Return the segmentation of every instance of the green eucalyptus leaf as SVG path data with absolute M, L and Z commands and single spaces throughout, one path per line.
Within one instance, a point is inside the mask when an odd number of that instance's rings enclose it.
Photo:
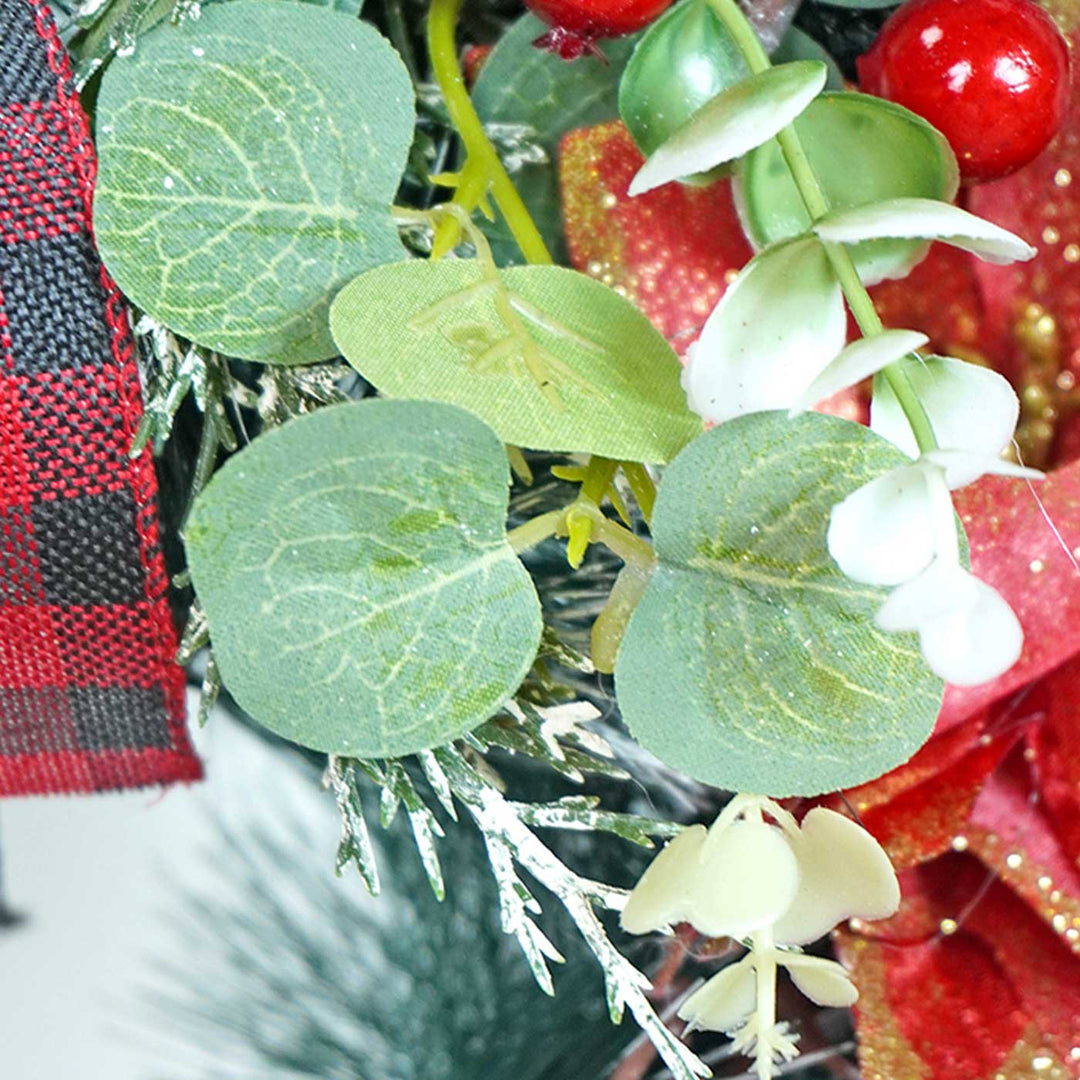
M 681 0 L 649 27 L 637 45 L 623 73 L 618 98 L 620 116 L 641 152 L 648 156 L 700 108 L 722 91 L 747 77 L 750 72 L 736 43 L 706 0 Z
M 540 642 L 541 618 L 538 598 L 527 573 L 507 542 L 505 530 L 509 477 L 505 454 L 497 436 L 475 416 L 443 403 L 382 400 L 327 407 L 270 431 L 225 463 L 195 504 L 184 536 L 192 579 L 212 629 L 215 656 L 226 687 L 252 718 L 283 737 L 316 750 L 368 757 L 398 756 L 445 743 L 485 721 L 509 698 L 529 670 Z
M 794 124 L 831 207 L 837 211 L 905 196 L 951 201 L 959 188 L 956 159 L 944 138 L 924 120 L 894 103 L 859 93 L 822 93 Z M 803 234 L 812 224 L 778 145 L 774 139 L 751 152 L 741 163 L 735 194 L 743 224 L 753 244 L 762 246 Z M 929 245 L 923 240 L 883 239 L 854 245 L 851 250 L 861 277 L 868 284 L 904 275 L 923 258 Z
M 546 163 L 523 164 L 512 171 L 514 181 L 557 263 L 566 261 L 556 162 L 561 138 L 571 130 L 611 120 L 618 116 L 617 94 L 622 70 L 637 40 L 636 35 L 601 42 L 606 63 L 590 55 L 569 63 L 531 44 L 550 27 L 532 15 L 526 15 L 509 27 L 484 63 L 472 92 L 473 102 L 483 123 L 521 125 L 533 131 L 530 137 L 547 155 Z M 483 225 L 499 264 L 521 261 L 520 253 L 501 217 L 495 223 Z
M 826 90 L 842 90 L 844 86 L 844 78 L 841 70 L 833 57 L 819 42 L 797 27 L 792 26 L 787 31 L 777 48 L 772 54 L 771 59 L 774 64 L 784 63 L 799 60 L 817 60 L 826 64 L 827 71 Z
M 699 109 L 655 150 L 631 182 L 628 193 L 632 196 L 641 194 L 667 183 L 736 160 L 773 137 L 804 111 L 823 88 L 827 77 L 827 69 L 820 60 L 803 60 L 772 67 L 754 74 L 727 88 Z
M 402 250 L 389 210 L 412 141 L 414 112 L 409 76 L 393 48 L 371 27 L 337 11 L 301 3 L 237 0 L 208 7 L 198 19 L 159 27 L 145 36 L 131 57 L 118 57 L 105 73 L 98 104 L 99 174 L 94 207 L 97 240 L 107 267 L 133 302 L 181 334 L 222 353 L 273 363 L 305 363 L 335 354 L 326 316 L 332 295 L 357 272 L 401 257 Z
M 434 262 L 414 260 L 381 267 L 360 276 L 342 291 L 331 309 L 331 324 L 338 347 L 353 366 L 383 393 L 392 397 L 432 398 L 457 404 L 480 416 L 508 443 L 533 449 L 590 453 L 633 461 L 665 462 L 701 431 L 700 420 L 688 410 L 679 382 L 681 368 L 672 348 L 638 309 L 607 286 L 572 270 L 550 266 L 513 267 L 488 278 L 477 260 L 450 259 Z
M 624 718 L 637 739 L 672 768 L 722 788 L 783 796 L 818 794 L 866 781 L 905 761 L 929 735 L 940 706 L 943 684 L 927 670 L 913 635 L 887 635 L 872 621 L 887 593 L 846 579 L 825 549 L 830 508 L 865 483 L 909 459 L 863 426 L 817 413 L 790 420 L 779 412 L 745 416 L 711 430 L 684 450 L 666 471 L 654 512 L 653 531 L 659 565 L 629 625 L 616 662 L 616 688 Z

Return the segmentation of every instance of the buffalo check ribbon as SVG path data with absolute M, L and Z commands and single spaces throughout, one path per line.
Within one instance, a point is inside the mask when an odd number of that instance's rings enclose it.
M 96 163 L 87 122 L 75 92 L 69 63 L 45 0 L 0 0 L 0 795 L 98 791 L 198 779 L 201 771 L 185 732 L 183 671 L 172 662 L 177 642 L 166 597 L 167 581 L 159 543 L 153 463 L 147 451 L 132 461 L 127 453 L 143 407 L 128 312 L 96 254 L 89 226 Z

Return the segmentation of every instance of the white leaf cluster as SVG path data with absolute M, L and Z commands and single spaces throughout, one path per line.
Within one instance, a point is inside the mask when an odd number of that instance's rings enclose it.
M 731 1033 L 737 1051 L 753 1053 L 761 1080 L 772 1077 L 774 1063 L 797 1055 L 796 1039 L 775 1016 L 775 981 L 779 967 L 786 970 L 797 988 L 818 1005 L 847 1007 L 858 999 L 856 989 L 839 963 L 794 951 L 815 940 L 846 918 L 879 919 L 895 913 L 901 898 L 896 876 L 886 854 L 870 834 L 847 818 L 823 807 L 815 808 L 799 823 L 774 801 L 756 796 L 736 795 L 709 829 L 692 825 L 673 839 L 647 869 L 624 906 L 621 921 L 627 932 L 646 933 L 686 921 L 705 936 L 749 940 L 750 950 L 742 960 L 721 970 L 682 1004 L 678 1015 L 695 1028 Z
M 1039 480 L 1043 474 L 1000 458 L 1012 439 L 1020 405 L 1008 382 L 995 372 L 952 358 L 906 361 L 902 368 L 917 391 L 940 447 L 920 455 L 896 398 L 886 383 L 877 389 L 872 407 L 870 426 L 916 459 L 912 465 L 897 468 L 855 491 L 833 509 L 828 535 L 829 551 L 845 574 L 864 583 L 896 587 L 875 618 L 880 628 L 893 632 L 915 631 L 930 668 L 956 685 L 974 685 L 995 677 L 1013 665 L 1022 651 L 1023 635 L 1018 619 L 998 592 L 963 568 L 950 492 L 989 474 Z

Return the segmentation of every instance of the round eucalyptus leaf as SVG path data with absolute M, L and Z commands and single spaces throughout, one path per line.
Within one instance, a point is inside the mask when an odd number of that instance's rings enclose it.
M 904 196 L 951 201 L 959 188 L 956 158 L 943 137 L 929 123 L 902 107 L 882 99 L 855 93 L 822 93 L 795 122 L 795 128 L 834 212 Z M 812 224 L 775 139 L 751 152 L 741 163 L 735 194 L 743 224 L 753 243 L 760 247 L 803 234 Z M 853 245 L 851 250 L 862 279 L 868 284 L 907 274 L 924 256 L 929 244 L 921 239 L 883 239 Z
M 651 25 L 638 43 L 623 73 L 619 88 L 619 113 L 641 152 L 648 156 L 701 107 L 722 91 L 751 74 L 730 34 L 706 0 L 681 0 Z
M 457 404 L 479 415 L 508 443 L 533 449 L 596 454 L 637 461 L 665 463 L 702 430 L 700 420 L 689 411 L 679 382 L 681 367 L 669 344 L 638 309 L 607 286 L 573 270 L 550 266 L 514 267 L 487 278 L 476 260 L 448 259 L 435 262 L 415 260 L 384 266 L 360 276 L 341 292 L 331 310 L 331 326 L 340 351 L 361 374 L 389 397 L 437 399 Z
M 941 702 L 943 683 L 928 671 L 913 635 L 889 635 L 875 628 L 874 615 L 887 593 L 846 579 L 827 554 L 826 535 L 831 507 L 860 486 L 909 460 L 894 447 L 862 426 L 816 413 L 792 420 L 776 412 L 745 416 L 713 429 L 686 448 L 666 471 L 654 512 L 653 529 L 658 565 L 628 627 L 617 658 L 616 687 L 622 713 L 634 736 L 669 766 L 719 788 L 784 796 L 818 794 L 870 780 L 908 759 L 930 734 Z
M 94 206 L 96 235 L 107 268 L 134 303 L 187 338 L 229 355 L 273 363 L 302 363 L 326 359 L 335 353 L 326 315 L 334 293 L 360 271 L 401 257 L 402 250 L 389 210 L 413 136 L 414 111 L 411 81 L 395 51 L 372 27 L 338 11 L 303 3 L 238 1 L 207 7 L 199 18 L 159 27 L 144 36 L 131 57 L 118 57 L 105 72 L 97 107 L 100 166 Z
M 509 699 L 531 666 L 541 637 L 541 608 L 530 578 L 507 541 L 505 531 L 509 477 L 504 448 L 489 427 L 463 410 L 442 403 L 375 400 L 321 409 L 266 433 L 226 463 L 196 501 L 184 540 L 194 585 L 210 623 L 215 656 L 226 688 L 256 721 L 289 740 L 317 750 L 364 757 L 400 756 L 447 742 L 485 721 Z

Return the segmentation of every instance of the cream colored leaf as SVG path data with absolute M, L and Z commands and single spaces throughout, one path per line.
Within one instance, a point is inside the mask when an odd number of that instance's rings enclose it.
M 661 929 L 688 919 L 693 909 L 701 866 L 701 852 L 706 836 L 706 828 L 701 825 L 693 825 L 676 835 L 655 858 L 631 892 L 621 914 L 620 923 L 624 930 L 633 934 L 642 934 Z
M 710 937 L 723 936 L 741 938 L 773 922 L 788 909 L 798 890 L 800 870 L 782 829 L 757 821 L 736 823 L 710 832 L 701 853 L 702 871 L 696 885 L 689 921 L 700 932 Z
M 894 914 L 901 896 L 895 873 L 886 853 L 870 833 L 843 815 L 818 806 L 810 811 L 803 820 L 798 836 L 791 838 L 792 848 L 798 861 L 800 876 L 798 893 L 792 905 L 774 927 L 775 940 L 781 944 L 803 944 L 816 940 L 846 918 L 878 919 Z
M 808 998 L 816 1004 L 827 1007 L 849 1007 L 857 1001 L 859 992 L 840 963 L 820 957 L 801 955 L 789 955 L 779 961 L 787 970 L 795 986 Z
M 756 985 L 756 978 L 752 954 L 722 969 L 686 1000 L 678 1010 L 678 1017 L 689 1022 L 688 1032 L 697 1029 L 724 1032 L 730 1032 L 739 1027 L 754 1010 Z

